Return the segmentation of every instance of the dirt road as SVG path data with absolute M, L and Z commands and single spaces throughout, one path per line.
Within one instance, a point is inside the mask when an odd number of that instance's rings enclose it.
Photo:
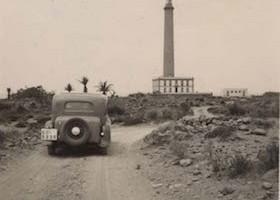
M 110 148 L 107 156 L 102 156 L 88 151 L 84 152 L 67 153 L 62 156 L 52 157 L 48 155 L 44 145 L 40 146 L 36 152 L 34 152 L 28 157 L 10 167 L 7 171 L 0 175 L 0 189 L 1 199 L 10 200 L 47 200 L 51 199 L 60 200 L 74 200 L 78 199 L 93 200 L 139 200 L 147 200 L 152 199 L 152 190 L 150 182 L 142 176 L 139 170 L 136 170 L 137 162 L 137 152 L 132 148 L 132 144 L 143 137 L 151 131 L 154 127 L 145 125 L 140 126 L 126 127 L 117 127 L 113 129 L 112 138 L 113 142 Z

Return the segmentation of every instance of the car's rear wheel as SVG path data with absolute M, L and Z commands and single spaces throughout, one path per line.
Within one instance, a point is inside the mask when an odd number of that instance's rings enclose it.
M 100 147 L 100 150 L 99 148 L 101 155 L 107 155 L 108 153 L 108 148 L 106 147 Z
M 88 126 L 87 125 L 85 121 L 81 119 L 71 119 L 65 126 L 63 132 L 63 139 L 65 143 L 71 146 L 78 146 L 84 144 L 88 141 L 90 135 Z
M 56 155 L 56 145 L 52 144 L 51 144 L 47 146 L 48 154 L 51 155 Z

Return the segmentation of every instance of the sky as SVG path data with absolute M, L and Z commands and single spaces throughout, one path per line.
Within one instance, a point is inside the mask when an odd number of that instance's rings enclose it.
M 11 87 L 14 92 L 19 88 L 32 86 L 43 85 L 46 89 L 61 93 L 67 83 L 71 83 L 77 91 L 82 91 L 82 85 L 77 81 L 84 75 L 90 79 L 88 84 L 90 92 L 95 92 L 97 84 L 101 81 L 108 81 L 114 85 L 114 90 L 120 95 L 125 95 L 136 92 L 152 92 L 152 79 L 162 75 L 163 67 L 163 32 L 164 0 L 34 0 L 16 0 L 10 1 L 0 0 L 0 95 L 5 95 L 7 87 Z M 174 0 L 175 62 L 175 72 L 177 76 L 191 76 L 195 78 L 195 90 L 199 92 L 213 92 L 220 95 L 222 88 L 248 88 L 250 94 L 260 94 L 266 91 L 279 91 L 280 85 L 280 19 L 279 14 L 280 0 Z

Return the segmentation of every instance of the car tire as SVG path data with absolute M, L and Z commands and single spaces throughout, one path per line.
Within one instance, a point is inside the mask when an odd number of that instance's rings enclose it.
M 53 144 L 47 146 L 48 154 L 52 156 L 55 155 L 56 155 L 56 146 Z
M 108 148 L 106 147 L 100 147 L 100 154 L 103 155 L 107 155 L 108 153 Z
M 90 134 L 89 129 L 87 124 L 84 120 L 77 118 L 76 118 L 68 121 L 65 125 L 63 129 L 63 141 L 70 146 L 77 146 L 85 144 L 88 140 L 90 136 Z M 76 136 L 71 133 L 71 128 L 78 126 L 81 132 L 78 136 Z

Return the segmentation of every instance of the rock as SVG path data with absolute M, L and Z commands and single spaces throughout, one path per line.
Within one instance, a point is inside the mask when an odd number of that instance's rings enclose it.
M 239 130 L 244 131 L 249 131 L 249 130 L 248 126 L 243 124 L 244 125 L 239 126 Z
M 169 188 L 170 189 L 177 189 L 183 186 L 182 185 L 182 184 L 177 183 L 177 184 L 170 185 Z
M 197 169 L 196 168 L 193 172 L 193 176 L 194 174 L 196 176 L 202 174 L 200 173 L 202 172 Z
M 175 131 L 174 136 L 174 140 L 181 141 L 186 140 L 192 137 L 192 135 L 190 133 L 181 131 Z
M 162 124 L 158 127 L 158 131 L 162 133 L 167 132 L 165 131 L 170 130 L 174 129 L 175 123 L 173 122 L 167 122 Z
M 163 186 L 163 184 L 162 183 L 158 183 L 156 184 L 152 184 L 152 187 L 155 189 Z
M 252 120 L 251 117 L 244 117 L 246 118 L 242 118 L 242 122 L 245 124 L 247 124 L 251 123 Z
M 252 132 L 251 130 L 251 134 L 263 136 L 267 136 L 265 135 L 267 134 L 265 130 L 260 128 L 258 128 L 254 129 Z
M 199 181 L 199 177 L 194 177 L 193 176 L 192 181 L 195 182 Z
M 207 172 L 209 173 L 205 174 L 205 178 L 211 178 L 212 174 L 211 172 Z
M 271 183 L 267 182 L 263 182 L 262 187 L 263 188 L 266 190 L 267 190 L 271 189 L 273 185 Z
M 179 161 L 180 166 L 185 167 L 190 166 L 192 163 L 192 159 L 183 159 Z
M 270 181 L 276 179 L 276 182 L 278 177 L 279 177 L 278 173 L 278 169 L 273 169 L 266 172 L 266 173 L 262 175 L 261 179 L 264 181 Z M 265 154 L 264 156 L 266 156 Z
M 31 118 L 27 120 L 27 123 L 31 125 L 39 123 L 38 122 L 38 121 L 32 118 Z
M 139 164 L 136 165 L 136 170 L 140 170 L 141 169 L 141 165 Z
M 225 186 L 222 190 L 218 191 L 225 196 L 233 193 L 235 190 L 234 188 L 227 186 Z

